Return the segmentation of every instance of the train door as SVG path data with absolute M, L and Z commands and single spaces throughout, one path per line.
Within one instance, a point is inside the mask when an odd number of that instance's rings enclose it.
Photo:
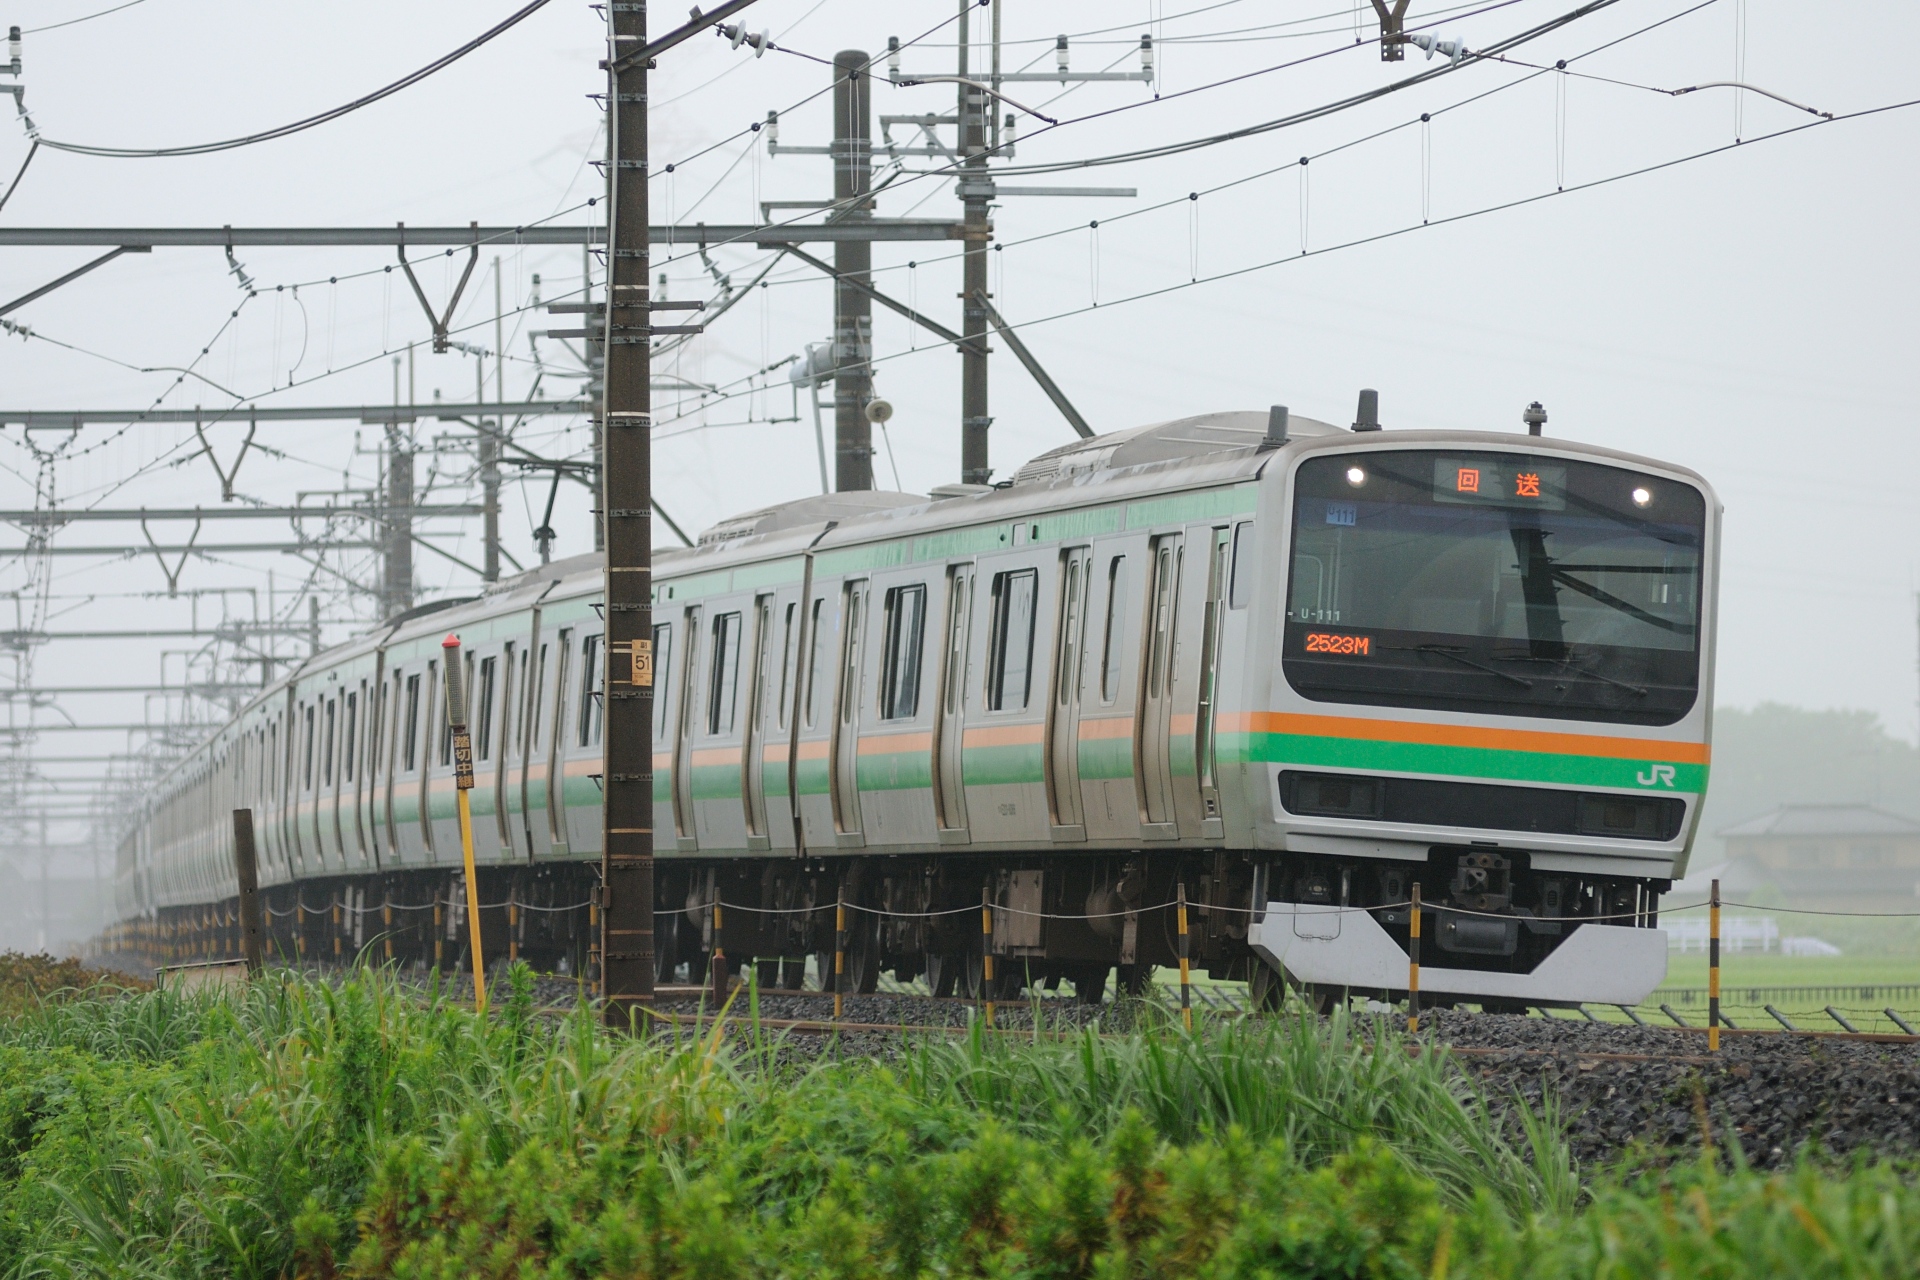
M 946 611 L 938 687 L 939 704 L 934 729 L 934 789 L 939 838 L 942 843 L 964 843 L 969 840 L 964 773 L 964 749 L 965 707 L 972 612 L 974 566 L 965 563 L 948 569 L 946 588 Z
M 683 852 L 697 851 L 699 847 L 695 818 L 692 782 L 692 740 L 699 701 L 697 696 L 698 646 L 703 611 L 696 606 L 684 610 L 684 634 L 686 638 L 686 651 L 678 688 L 678 714 L 675 724 L 672 771 L 674 819 L 678 849 Z
M 602 699 L 603 634 L 595 633 L 582 636 L 578 645 L 578 668 L 571 699 L 573 722 L 568 734 L 569 750 L 574 757 L 562 780 L 563 829 L 567 833 L 569 848 L 579 854 L 598 850 L 602 844 L 600 797 L 604 794 L 586 773 L 599 773 L 603 765 L 604 709 Z M 577 802 L 569 801 L 567 793 L 570 784 Z M 578 783 L 568 783 L 576 775 L 581 779 Z
M 843 847 L 857 847 L 863 844 L 857 773 L 860 710 L 863 699 L 864 643 L 869 584 L 865 579 L 845 583 L 841 611 L 843 623 L 831 744 L 830 792 L 837 843 Z
M 565 813 L 565 752 L 570 686 L 572 630 L 563 628 L 557 634 L 554 645 L 554 668 L 550 718 L 544 729 L 547 735 L 545 793 L 549 851 L 553 856 L 564 857 L 570 848 Z
M 678 687 L 673 640 L 674 626 L 671 621 L 657 621 L 652 630 L 653 678 L 653 752 L 651 763 L 654 778 L 653 803 L 653 827 L 656 832 L 666 832 L 674 827 L 674 784 L 675 780 L 672 726 L 675 709 L 674 690 Z
M 1086 838 L 1078 756 L 1078 736 L 1082 692 L 1087 608 L 1090 595 L 1091 547 L 1071 547 L 1062 551 L 1057 620 L 1045 735 L 1047 740 L 1044 775 L 1053 837 L 1058 840 L 1078 841 Z
M 519 769 L 519 834 L 525 842 L 529 860 L 535 859 L 543 852 L 544 844 L 536 835 L 538 828 L 533 819 L 534 800 L 544 797 L 544 774 L 537 766 L 540 749 L 540 727 L 546 706 L 544 694 L 548 661 L 549 642 L 540 634 L 540 614 L 536 609 L 532 639 L 521 663 L 522 687 L 520 723 L 518 735 Z M 535 773 L 539 773 L 540 791 L 535 790 Z
M 1210 548 L 1205 600 L 1203 605 L 1194 735 L 1194 773 L 1198 790 L 1201 838 L 1224 838 L 1215 744 L 1220 653 L 1226 612 L 1230 559 L 1230 529 L 1222 527 L 1209 530 Z
M 515 720 L 513 697 L 519 687 L 514 666 L 519 646 L 508 640 L 499 653 L 499 724 L 493 736 L 493 828 L 499 834 L 499 857 L 514 858 L 518 853 L 513 842 L 513 813 L 509 808 L 509 763 L 513 758 L 513 727 Z
M 1143 838 L 1172 839 L 1177 835 L 1172 778 L 1173 684 L 1179 589 L 1183 555 L 1182 537 L 1176 533 L 1153 538 L 1149 551 L 1149 577 L 1142 640 L 1139 706 L 1135 738 L 1135 766 Z
M 769 709 L 768 686 L 769 655 L 773 640 L 774 596 L 761 594 L 753 603 L 749 652 L 746 724 L 741 757 L 741 782 L 745 828 L 749 850 L 769 849 L 766 795 L 765 743 Z

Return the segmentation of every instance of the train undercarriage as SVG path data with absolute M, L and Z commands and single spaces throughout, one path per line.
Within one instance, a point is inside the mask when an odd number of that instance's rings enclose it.
M 715 949 L 735 976 L 752 964 L 762 988 L 794 989 L 834 973 L 834 953 L 843 951 L 842 990 L 871 993 L 885 972 L 942 996 L 1013 998 L 1026 989 L 1071 987 L 1081 999 L 1098 1000 L 1117 974 L 1116 989 L 1138 991 L 1156 968 L 1178 964 L 1178 902 L 1187 902 L 1191 965 L 1214 979 L 1248 981 L 1258 1003 L 1278 1002 L 1281 963 L 1321 1008 L 1348 994 L 1403 999 L 1412 885 L 1421 884 L 1428 972 L 1463 974 L 1452 993 L 1428 984 L 1426 1004 L 1469 1002 L 1497 1008 L 1574 1001 L 1511 995 L 1568 939 L 1592 923 L 1588 942 L 1654 926 L 1666 882 L 1533 871 L 1524 853 L 1436 845 L 1425 863 L 1234 851 L 1014 856 L 908 855 L 851 859 L 669 859 L 656 864 L 656 982 L 708 985 Z M 465 887 L 460 872 L 425 868 L 350 877 L 315 878 L 261 890 L 268 953 L 282 964 L 317 965 L 363 962 L 459 972 L 470 966 Z M 589 861 L 479 869 L 483 956 L 490 966 L 521 959 L 536 970 L 594 981 L 597 975 L 598 865 Z M 114 926 L 100 941 L 100 953 L 132 969 L 240 957 L 239 906 L 233 900 L 175 908 Z M 1314 948 L 1343 937 L 1342 969 L 1329 969 Z M 986 954 L 994 956 L 992 980 L 983 977 Z

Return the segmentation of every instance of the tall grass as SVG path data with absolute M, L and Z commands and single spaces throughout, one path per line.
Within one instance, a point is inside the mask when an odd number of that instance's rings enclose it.
M 802 1055 L 746 1022 L 670 1040 L 607 1036 L 589 1011 L 536 1016 L 527 973 L 515 969 L 490 1021 L 373 971 L 336 986 L 276 975 L 232 993 L 152 993 L 42 1005 L 0 1024 L 0 1276 L 755 1276 L 1650 1275 L 1676 1258 L 1721 1257 L 1767 1274 L 1759 1240 L 1813 1274 L 1881 1275 L 1915 1254 L 1920 1199 L 1892 1172 L 1864 1169 L 1855 1183 L 1680 1170 L 1657 1186 L 1608 1182 L 1582 1195 L 1551 1112 L 1507 1132 L 1445 1056 L 1413 1054 L 1388 1028 L 1299 1016 L 1188 1035 L 1168 1028 L 1115 1036 L 929 1038 L 902 1043 L 894 1060 Z M 1837 1248 L 1853 1270 L 1821 1270 Z

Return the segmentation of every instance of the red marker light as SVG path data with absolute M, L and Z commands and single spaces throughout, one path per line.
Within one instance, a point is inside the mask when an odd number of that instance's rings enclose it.
M 1457 480 L 1457 491 L 1463 493 L 1478 493 L 1480 488 L 1480 480 L 1481 474 L 1478 468 L 1463 468 L 1458 469 Z
M 458 648 L 461 643 L 457 635 L 450 633 L 443 642 L 443 649 L 449 649 Z

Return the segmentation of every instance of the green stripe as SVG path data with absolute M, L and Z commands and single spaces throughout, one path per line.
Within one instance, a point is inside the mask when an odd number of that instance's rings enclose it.
M 1042 747 L 1037 743 L 999 746 L 964 748 L 963 776 L 966 786 L 1042 782 Z
M 859 790 L 875 790 L 926 789 L 932 787 L 930 754 L 924 750 L 861 755 L 856 758 L 856 777 Z
M 694 799 L 738 799 L 741 795 L 741 771 L 737 761 L 719 765 L 697 765 L 692 767 L 690 789 Z
M 913 545 L 913 556 L 916 561 L 941 560 L 996 551 L 1010 544 L 1010 526 L 999 525 L 980 528 L 965 529 L 915 538 Z
M 1434 745 L 1319 736 L 1263 733 L 1222 734 L 1218 744 L 1224 759 L 1343 769 L 1360 769 L 1670 793 L 1703 793 L 1710 769 L 1706 765 L 1470 747 Z M 1653 768 L 1657 764 L 1673 770 L 1671 786 Z
M 1124 524 L 1124 511 L 1119 505 L 1076 511 L 1041 518 L 1036 523 L 1039 530 L 1038 540 L 1045 541 L 1086 537 L 1120 532 Z
M 684 601 L 706 595 L 727 591 L 730 586 L 730 570 L 719 570 L 700 575 L 658 583 L 654 589 L 654 603 L 664 600 Z
M 818 554 L 816 558 L 816 573 L 823 577 L 835 577 L 851 572 L 893 567 L 908 563 L 911 558 L 911 548 L 905 540 L 887 543 L 847 548 Z
M 799 557 L 788 557 L 779 560 L 741 567 L 733 571 L 732 586 L 737 590 L 800 582 L 803 577 L 803 560 Z
M 1078 743 L 1078 765 L 1081 778 L 1087 781 L 1127 779 L 1133 777 L 1133 743 L 1131 737 L 1083 740 Z
M 1256 508 L 1257 484 L 1249 483 L 1226 488 L 1196 492 L 1127 504 L 1126 528 L 1135 529 L 1251 513 Z

